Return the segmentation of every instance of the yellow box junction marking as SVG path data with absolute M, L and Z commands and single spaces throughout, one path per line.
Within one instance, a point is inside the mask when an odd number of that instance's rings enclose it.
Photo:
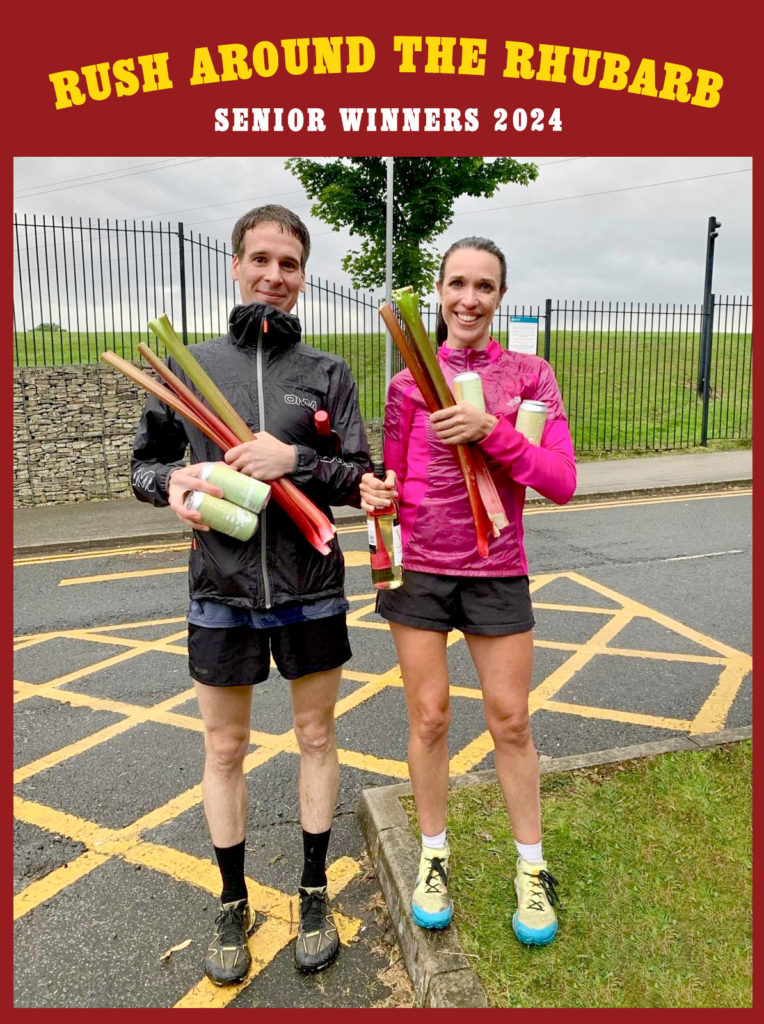
M 538 574 L 530 579 L 535 608 L 579 616 L 605 618 L 588 639 L 578 642 L 537 639 L 536 647 L 561 652 L 565 659 L 533 688 L 530 697 L 530 712 L 543 711 L 699 735 L 723 728 L 733 702 L 753 666 L 750 656 L 575 572 Z M 41 683 L 15 679 L 15 702 L 36 698 L 119 715 L 121 720 L 20 767 L 13 777 L 17 784 L 148 722 L 204 733 L 200 717 L 176 710 L 194 697 L 191 686 L 151 707 L 62 688 L 152 652 L 186 658 L 184 616 L 81 629 L 50 631 L 15 638 L 15 651 L 28 651 L 37 646 L 64 641 L 122 648 L 120 652 Z M 115 857 L 151 868 L 175 880 L 217 894 L 220 876 L 214 863 L 144 839 L 146 831 L 173 820 L 201 802 L 201 784 L 196 784 L 121 829 L 109 829 L 39 803 L 16 797 L 14 808 L 17 819 L 84 845 L 85 852 L 28 886 L 14 899 L 14 916 L 20 918 Z M 595 657 L 604 655 L 617 659 L 651 659 L 718 669 L 718 677 L 693 718 L 677 718 L 569 703 L 557 698 L 562 688 Z M 179 1008 L 227 1006 L 295 936 L 297 916 L 294 896 L 247 880 L 253 906 L 265 917 L 252 938 L 253 968 L 241 985 L 219 989 L 203 978 L 175 1005 Z M 379 673 L 347 668 L 342 678 L 358 685 L 337 702 L 336 718 L 360 709 L 387 689 L 403 686 L 392 639 L 388 638 L 392 666 Z M 642 618 L 687 640 L 705 653 L 681 653 L 631 648 L 617 643 L 625 628 Z M 250 738 L 253 747 L 244 761 L 248 773 L 280 754 L 298 755 L 293 729 L 278 734 L 252 728 Z M 400 781 L 408 778 L 406 762 L 357 750 L 339 749 L 340 764 Z M 486 729 L 450 759 L 452 776 L 473 770 L 494 748 Z M 374 620 L 374 593 L 352 596 L 348 624 L 353 629 L 389 630 L 386 623 Z M 351 858 L 339 858 L 330 868 L 332 891 L 339 892 L 360 868 Z M 544 590 L 559 580 L 577 587 L 574 603 L 544 602 Z M 456 678 L 450 687 L 453 696 L 481 700 L 480 687 L 463 685 Z M 355 934 L 361 922 L 336 915 L 343 942 Z M 143 627 L 167 632 L 148 641 L 129 632 Z M 465 639 L 456 630 L 448 638 L 449 648 Z
M 531 583 L 535 609 L 551 608 L 571 613 L 607 615 L 609 619 L 585 642 L 578 644 L 537 641 L 535 646 L 571 652 L 570 656 L 531 691 L 529 704 L 530 716 L 539 711 L 573 714 L 602 721 L 622 722 L 639 726 L 687 732 L 690 736 L 722 730 L 733 702 L 744 680 L 752 670 L 752 658 L 747 655 L 576 572 L 564 572 L 533 577 Z M 585 707 L 555 700 L 555 696 L 596 656 L 601 655 L 630 659 L 651 659 L 678 663 L 715 665 L 721 668 L 718 681 L 694 719 L 681 719 L 609 708 Z M 612 643 L 629 624 L 639 618 L 648 620 L 711 652 L 707 656 L 691 654 L 617 647 Z M 583 588 L 609 600 L 619 606 L 544 604 L 543 588 L 558 579 L 569 580 Z M 476 767 L 494 749 L 492 740 L 487 730 L 468 744 L 450 760 L 451 775 L 461 774 Z

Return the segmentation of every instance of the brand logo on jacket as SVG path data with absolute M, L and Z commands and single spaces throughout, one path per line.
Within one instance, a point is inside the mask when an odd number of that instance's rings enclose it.
M 295 395 L 285 393 L 284 400 L 287 405 L 298 406 L 309 408 L 314 411 L 316 411 L 318 407 L 316 400 L 310 399 Z
M 345 467 L 348 469 L 354 468 L 354 464 L 345 460 L 337 455 L 328 456 L 324 455 L 318 455 L 318 461 L 328 464 L 337 464 Z
M 148 493 L 152 493 L 156 490 L 155 470 L 149 467 L 144 467 L 136 466 L 133 471 L 132 476 L 132 483 L 139 489 L 145 490 Z

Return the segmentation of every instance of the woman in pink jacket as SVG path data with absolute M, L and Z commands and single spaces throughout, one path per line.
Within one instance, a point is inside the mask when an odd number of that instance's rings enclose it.
M 385 414 L 385 481 L 366 474 L 361 483 L 362 506 L 368 511 L 399 500 L 404 576 L 403 587 L 379 593 L 377 610 L 390 624 L 403 677 L 409 716 L 408 766 L 422 833 L 422 852 L 411 903 L 413 920 L 424 928 L 444 928 L 452 921 L 453 905 L 447 889 L 449 853 L 445 830 L 449 771 L 448 738 L 450 711 L 446 640 L 451 628 L 463 631 L 482 689 L 485 719 L 495 746 L 495 767 L 509 813 L 517 850 L 515 887 L 518 903 L 512 926 L 519 941 L 537 946 L 552 942 L 557 930 L 555 883 L 542 854 L 538 758 L 531 735 L 528 703 L 533 661 L 533 617 L 523 539 L 522 515 L 526 486 L 562 505 L 575 493 L 576 473 L 573 448 L 560 392 L 550 365 L 539 357 L 503 350 L 490 335 L 490 324 L 506 290 L 506 263 L 503 253 L 487 238 L 465 238 L 451 246 L 443 258 L 437 285 L 440 303 L 438 359 L 449 386 L 457 373 L 475 370 L 481 379 L 486 411 L 464 401 L 430 414 L 408 369 L 396 375 L 390 383 Z M 457 443 L 475 443 L 485 457 L 508 517 L 508 525 L 490 543 L 488 558 L 479 556 L 465 484 L 452 450 Z M 540 445 L 531 444 L 514 426 L 518 407 L 525 398 L 545 401 L 549 411 Z

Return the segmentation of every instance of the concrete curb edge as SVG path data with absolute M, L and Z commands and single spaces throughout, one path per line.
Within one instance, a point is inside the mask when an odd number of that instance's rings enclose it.
M 117 550 L 136 547 L 149 547 L 191 543 L 192 531 L 180 526 L 176 529 L 172 528 L 156 529 L 116 535 L 82 539 L 71 539 L 56 541 L 43 540 L 39 541 L 14 543 L 13 552 L 14 558 L 41 557 L 60 554 L 71 554 L 99 550 L 106 547 Z M 366 522 L 366 515 L 360 512 L 336 519 L 335 524 L 339 530 L 344 526 L 356 526 Z
M 190 542 L 191 532 L 184 529 L 149 529 L 145 531 L 83 539 L 19 541 L 13 545 L 13 557 L 17 559 L 96 550 L 106 546 L 116 549 L 146 545 L 167 544 Z M 619 489 L 588 492 L 574 495 L 569 505 L 617 499 L 635 499 L 640 496 L 681 495 L 685 493 L 742 489 L 752 487 L 752 478 L 744 477 L 737 479 L 730 479 L 700 483 L 645 486 L 626 490 Z M 365 523 L 365 514 L 355 510 L 336 517 L 337 528 Z M 526 508 L 545 507 L 555 507 L 553 502 L 529 491 L 526 500 Z
M 442 932 L 428 932 L 413 924 L 409 908 L 410 888 L 418 866 L 419 843 L 399 799 L 412 795 L 411 785 L 409 782 L 363 789 L 357 812 L 372 865 L 380 883 L 399 942 L 404 962 L 421 1007 L 438 1008 L 486 1008 L 488 1004 L 484 990 L 461 946 L 456 928 L 452 926 Z M 556 758 L 540 756 L 540 770 L 543 775 L 679 751 L 707 749 L 752 738 L 752 727 L 748 726 L 693 737 L 682 735 L 647 743 Z M 497 782 L 495 769 L 469 773 L 452 780 L 451 790 L 471 785 Z

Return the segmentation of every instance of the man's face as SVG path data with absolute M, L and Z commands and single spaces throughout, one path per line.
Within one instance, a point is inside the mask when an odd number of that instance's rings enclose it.
M 301 267 L 302 245 L 298 239 L 275 222 L 262 222 L 245 232 L 242 255 L 233 255 L 231 274 L 233 280 L 238 282 L 242 303 L 265 302 L 289 313 L 296 304 L 300 292 L 305 291 L 305 273 Z

